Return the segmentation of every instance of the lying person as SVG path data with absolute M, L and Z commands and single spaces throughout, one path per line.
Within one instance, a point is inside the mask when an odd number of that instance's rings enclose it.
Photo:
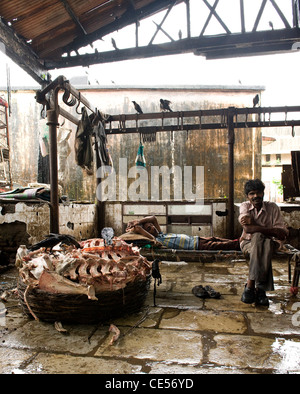
M 155 216 L 150 216 L 142 219 L 129 222 L 127 226 L 126 232 L 131 232 L 142 235 L 153 241 L 155 245 L 161 245 L 171 249 L 198 250 L 240 250 L 240 246 L 239 239 L 232 240 L 214 237 L 210 237 L 190 236 L 185 234 L 163 233 Z

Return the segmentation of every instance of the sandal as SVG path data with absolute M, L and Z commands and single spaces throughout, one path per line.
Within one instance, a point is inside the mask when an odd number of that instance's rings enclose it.
M 197 297 L 202 298 L 209 298 L 209 294 L 208 293 L 202 285 L 198 285 L 200 286 L 196 286 L 192 289 L 192 293 Z
M 210 298 L 219 299 L 221 296 L 221 294 L 213 289 L 211 286 L 205 286 L 204 289 L 206 291 Z

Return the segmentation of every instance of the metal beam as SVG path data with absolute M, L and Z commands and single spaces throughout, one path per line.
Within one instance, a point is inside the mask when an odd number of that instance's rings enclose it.
M 113 128 L 109 128 L 106 130 L 108 135 L 113 135 L 120 134 L 124 135 L 129 134 L 142 134 L 162 132 L 187 131 L 191 131 L 195 130 L 201 132 L 201 130 L 227 130 L 227 124 L 215 122 L 216 123 L 212 123 L 198 124 L 184 124 L 183 127 L 177 127 L 177 125 L 150 126 L 145 126 L 125 127 L 123 122 L 121 127 Z M 258 128 L 263 128 L 267 127 L 271 128 L 278 127 L 291 127 L 300 126 L 300 118 L 299 120 L 285 121 L 270 121 L 263 122 L 259 121 L 239 122 L 234 122 L 234 126 L 236 129 L 249 128 L 247 129 Z
M 245 24 L 245 20 L 244 5 L 244 0 L 240 0 L 240 7 L 241 23 L 241 32 L 244 33 L 246 32 Z
M 259 23 L 265 7 L 268 0 L 262 0 L 262 3 L 258 14 L 252 31 L 255 32 L 257 31 L 257 28 Z
M 224 29 L 225 30 L 227 34 L 232 34 L 226 25 L 216 12 L 215 10 L 219 1 L 220 0 L 216 0 L 216 1 L 214 5 L 215 6 L 211 6 L 208 2 L 207 0 L 203 0 L 203 1 L 210 10 L 210 16 L 209 20 L 210 20 L 212 13 Z
M 200 37 L 203 36 L 206 29 L 209 24 L 210 21 L 213 15 L 213 13 L 219 2 L 219 0 L 215 0 L 214 6 L 210 7 L 210 13 L 204 25 L 200 34 Z
M 270 0 L 275 9 L 283 22 L 286 28 L 291 28 L 291 27 L 285 16 L 277 4 L 275 0 Z
M 249 56 L 259 54 L 277 53 L 291 51 L 294 43 L 300 40 L 300 28 L 294 28 L 292 29 L 287 29 L 268 31 L 262 31 L 240 34 L 228 34 L 216 36 L 205 36 L 182 39 L 174 42 L 138 47 L 130 48 L 91 54 L 64 57 L 59 61 L 46 61 L 46 65 L 48 69 L 61 68 L 65 68 L 77 66 L 82 66 L 128 60 L 187 53 L 192 52 L 197 55 L 205 56 L 208 58 L 214 58 L 219 54 L 224 57 Z
M 0 17 L 0 45 L 2 42 L 3 46 L 2 51 L 10 58 L 22 68 L 37 82 L 42 85 L 49 83 L 50 76 L 47 69 L 37 56 L 24 41 L 17 37 L 17 36 L 10 27 L 6 25 Z M 1 51 L 1 44 L 0 49 Z
M 295 120 L 287 120 L 287 113 L 296 113 L 300 114 L 300 106 L 286 106 L 282 107 L 270 107 L 238 108 L 233 107 L 220 109 L 185 111 L 160 113 L 162 112 L 138 114 L 131 114 L 111 115 L 107 120 L 108 125 L 107 134 L 120 134 L 143 133 L 147 133 L 171 131 L 210 130 L 218 129 L 228 130 L 229 126 L 229 114 L 233 119 L 233 124 L 235 129 L 250 128 L 277 127 L 289 127 L 300 126 L 300 118 Z M 161 125 L 139 126 L 138 122 L 146 120 L 161 120 Z M 271 121 L 271 115 L 275 113 L 283 115 L 281 120 Z M 189 119 L 198 117 L 199 121 L 191 123 L 184 123 L 184 118 Z M 175 119 L 178 124 L 165 124 L 165 120 Z M 219 121 L 211 122 L 210 117 L 219 117 Z M 256 115 L 256 120 L 250 120 L 249 115 Z M 126 126 L 126 122 L 131 122 L 129 127 Z M 112 127 L 113 123 L 117 123 L 117 127 Z M 132 121 L 135 122 L 135 126 L 132 126 Z
M 292 8 L 293 18 L 293 27 L 300 27 L 299 25 L 300 17 L 300 1 L 298 0 L 292 0 L 293 4 L 292 2 L 293 10 Z
M 141 20 L 146 18 L 156 13 L 168 8 L 173 5 L 178 4 L 185 0 L 157 0 L 147 6 L 143 7 L 138 10 L 134 10 L 130 6 L 125 13 L 113 22 L 108 25 L 93 32 L 83 37 L 78 37 L 69 45 L 65 47 L 65 51 L 68 53 L 90 44 L 95 41 L 103 37 L 108 34 L 112 33 L 121 29 L 131 24 L 136 23 L 137 20 Z
M 87 33 L 86 31 L 79 20 L 77 16 L 72 9 L 69 4 L 67 0 L 60 0 L 68 13 L 76 25 L 84 35 L 87 35 Z
M 153 42 L 157 34 L 161 28 L 163 24 L 167 18 L 172 9 L 175 4 L 175 3 L 171 5 L 168 9 L 160 24 L 158 26 L 156 23 L 157 28 L 155 32 L 148 45 L 152 45 Z

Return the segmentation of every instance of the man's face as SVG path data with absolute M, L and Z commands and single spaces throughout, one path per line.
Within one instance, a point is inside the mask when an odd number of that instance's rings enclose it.
M 256 190 L 252 190 L 254 191 L 250 191 L 247 196 L 249 200 L 255 208 L 261 208 L 263 200 L 264 194 L 264 192 L 262 191 Z
M 158 231 L 154 225 L 152 224 L 154 223 L 145 223 L 144 226 L 143 226 L 146 231 L 155 237 L 159 236 L 158 235 Z

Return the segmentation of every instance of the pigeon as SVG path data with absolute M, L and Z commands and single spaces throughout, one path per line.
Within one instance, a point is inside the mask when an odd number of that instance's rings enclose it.
M 257 94 L 253 99 L 253 107 L 254 107 L 259 104 L 259 95 Z
M 110 245 L 112 244 L 112 240 L 114 236 L 114 230 L 110 227 L 106 227 L 102 229 L 101 234 L 101 235 L 104 240 L 106 245 Z
M 57 245 L 62 242 L 69 245 L 73 244 L 76 248 L 80 248 L 80 244 L 75 240 L 75 238 L 69 235 L 62 234 L 58 234 L 50 233 L 47 237 L 47 238 L 35 244 L 29 248 L 30 251 L 34 251 L 44 247 L 47 249 L 50 248 L 50 252 L 51 254 L 53 248 Z
M 131 102 L 134 104 L 134 108 L 136 109 L 137 113 L 142 114 L 143 114 L 143 112 L 139 104 L 134 101 Z
M 113 47 L 114 47 L 115 50 L 119 50 L 118 49 L 115 39 L 114 41 L 114 38 L 111 38 L 111 42 Z
M 161 111 L 168 111 L 173 112 L 171 108 L 170 107 L 171 101 L 167 100 L 160 99 L 160 107 Z

